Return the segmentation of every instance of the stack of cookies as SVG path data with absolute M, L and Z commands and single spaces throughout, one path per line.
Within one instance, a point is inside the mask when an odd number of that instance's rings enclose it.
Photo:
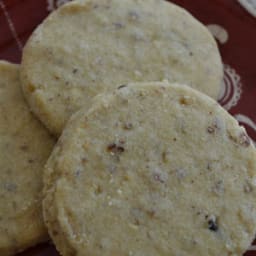
M 163 0 L 76 0 L 63 6 L 49 16 L 34 32 L 24 48 L 21 67 L 4 62 L 0 62 L 0 151 L 1 181 L 0 194 L 0 255 L 12 255 L 49 238 L 48 233 L 62 256 L 206 256 L 241 256 L 251 243 L 256 232 L 256 151 L 244 128 L 216 102 L 220 89 L 223 73 L 220 55 L 215 41 L 205 27 L 183 9 Z

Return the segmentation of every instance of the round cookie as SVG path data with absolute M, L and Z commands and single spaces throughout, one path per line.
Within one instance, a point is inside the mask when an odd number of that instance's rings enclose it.
M 111 94 L 96 97 L 89 111 L 85 107 L 72 116 L 46 165 L 44 180 L 44 191 L 43 210 L 45 221 L 52 239 L 63 256 L 79 255 L 104 256 L 122 255 L 133 256 L 167 256 L 171 255 L 190 256 L 242 255 L 250 244 L 256 231 L 256 151 L 243 127 L 211 98 L 186 86 L 156 82 L 154 83 L 140 83 L 121 86 Z
M 0 162 L 0 256 L 12 255 L 29 247 L 43 241 L 47 238 L 47 232 L 43 222 L 41 204 L 42 197 L 41 193 L 42 187 L 42 177 L 43 167 L 54 145 L 54 141 L 47 131 L 42 125 L 30 112 L 24 100 L 19 80 L 19 69 L 18 65 L 10 64 L 6 62 L 0 61 Z
M 35 31 L 25 47 L 23 54 L 21 77 L 24 93 L 33 111 L 53 134 L 60 135 L 67 120 L 75 112 L 83 105 L 89 107 L 92 99 L 96 94 L 116 88 L 116 86 L 130 82 L 170 80 L 168 81 L 185 83 L 203 92 L 216 99 L 220 88 L 223 72 L 220 56 L 214 39 L 206 28 L 182 8 L 162 0 L 92 0 L 84 0 L 68 3 L 50 15 Z

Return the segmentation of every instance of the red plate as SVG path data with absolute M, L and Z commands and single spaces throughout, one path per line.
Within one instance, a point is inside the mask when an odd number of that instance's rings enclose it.
M 252 139 L 256 142 L 256 17 L 256 1 L 254 0 L 183 0 L 173 0 L 173 2 L 185 8 L 206 25 L 207 25 L 215 36 L 218 42 L 225 66 L 225 77 L 219 101 L 241 124 L 245 126 Z M 53 10 L 69 0 L 0 0 L 0 59 L 4 59 L 18 63 L 20 62 L 22 48 L 27 39 L 36 26 Z M 20 256 L 56 256 L 58 255 L 53 246 L 46 244 L 20 254 Z M 244 255 L 248 256 L 256 256 L 256 245 L 254 246 Z M 239 2 L 243 3 L 246 8 L 242 7 Z

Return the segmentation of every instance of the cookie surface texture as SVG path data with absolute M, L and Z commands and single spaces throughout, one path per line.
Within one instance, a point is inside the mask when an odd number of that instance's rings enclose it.
M 0 256 L 11 255 L 45 240 L 47 237 L 47 232 L 43 223 L 41 202 L 42 200 L 42 177 L 43 167 L 46 162 L 54 143 L 53 139 L 39 121 L 30 113 L 29 109 L 24 100 L 19 79 L 19 66 L 1 61 L 0 64 L 0 173 Z
M 96 97 L 90 110 L 83 108 L 71 118 L 45 168 L 43 211 L 50 234 L 62 255 L 97 256 L 129 255 L 140 256 L 173 255 L 192 256 L 241 255 L 247 249 L 254 237 L 256 229 L 256 181 L 255 149 L 244 129 L 238 125 L 237 121 L 209 97 L 186 86 L 161 83 L 139 83 L 122 87 L 111 94 Z
M 168 80 L 172 82 L 179 82 L 187 84 L 207 94 L 216 99 L 220 88 L 223 72 L 220 56 L 215 41 L 207 29 L 187 12 L 179 7 L 163 0 L 96 0 L 92 1 L 83 0 L 68 3 L 50 15 L 35 31 L 25 47 L 23 56 L 21 78 L 24 92 L 33 111 L 53 134 L 59 135 L 69 117 L 83 105 L 90 107 L 92 97 L 99 93 L 113 89 L 120 85 L 128 82 L 153 81 Z

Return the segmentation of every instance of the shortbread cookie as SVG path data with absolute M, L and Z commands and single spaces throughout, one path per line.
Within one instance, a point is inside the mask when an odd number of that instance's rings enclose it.
M 47 238 L 47 232 L 43 223 L 41 205 L 42 175 L 43 167 L 51 151 L 54 141 L 49 135 L 47 131 L 42 125 L 30 112 L 23 98 L 19 80 L 19 66 L 1 61 L 0 64 L 0 256 L 11 255 L 26 248 L 44 240 Z
M 83 105 L 90 107 L 92 97 L 101 92 L 110 90 L 121 84 L 137 81 L 158 81 L 167 80 L 185 83 L 207 94 L 216 99 L 220 88 L 223 72 L 220 56 L 215 41 L 206 28 L 188 13 L 179 7 L 166 1 L 160 0 L 83 0 L 68 3 L 50 15 L 35 31 L 25 47 L 23 55 L 21 78 L 25 95 L 33 111 L 50 130 L 54 135 L 59 135 L 69 117 Z
M 85 107 L 72 117 L 63 133 L 46 166 L 44 182 L 44 193 L 43 208 L 45 220 L 52 238 L 63 256 L 77 255 L 82 256 L 115 256 L 119 255 L 148 256 L 218 256 L 241 255 L 248 248 L 256 231 L 256 151 L 245 131 L 233 118 L 212 99 L 188 87 L 175 84 L 171 84 L 157 83 L 139 83 L 121 87 L 112 94 L 97 97 L 89 111 Z

